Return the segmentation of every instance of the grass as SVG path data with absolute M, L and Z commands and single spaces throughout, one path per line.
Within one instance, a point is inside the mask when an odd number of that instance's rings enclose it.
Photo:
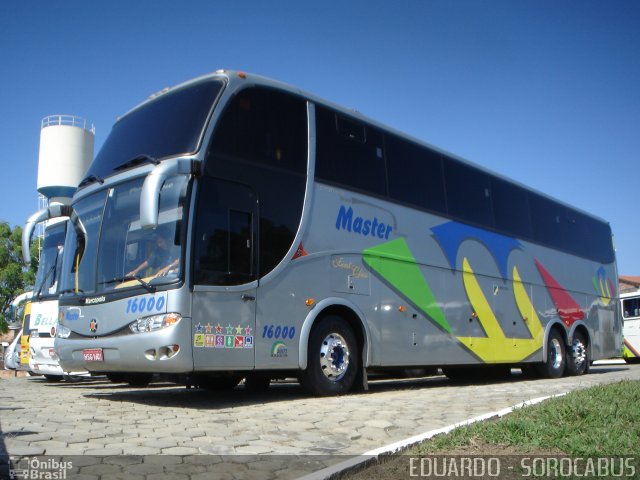
M 568 455 L 585 456 L 637 454 L 640 450 L 640 382 L 623 381 L 619 383 L 595 387 L 572 392 L 564 396 L 551 399 L 540 404 L 519 409 L 498 421 L 479 423 L 457 429 L 450 434 L 437 437 L 415 448 L 415 453 L 431 453 L 471 445 L 479 439 L 485 443 L 517 447 L 524 453 L 537 450 L 557 450 Z
M 637 455 L 640 450 L 640 381 L 623 381 L 618 383 L 594 387 L 569 393 L 564 396 L 551 399 L 539 404 L 518 409 L 501 419 L 478 423 L 458 428 L 448 434 L 437 436 L 402 453 L 402 456 L 447 455 L 488 455 L 503 454 L 514 455 L 547 454 L 586 457 Z M 373 466 L 347 477 L 352 479 L 393 478 L 394 463 L 398 463 L 398 479 L 407 475 L 407 458 Z

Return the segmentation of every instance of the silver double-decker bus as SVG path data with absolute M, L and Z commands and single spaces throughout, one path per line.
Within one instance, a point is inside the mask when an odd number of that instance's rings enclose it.
M 296 376 L 307 390 L 318 395 L 340 394 L 366 387 L 370 371 L 439 367 L 453 379 L 485 372 L 505 374 L 517 366 L 529 375 L 552 377 L 584 374 L 593 360 L 620 354 L 622 342 L 619 308 L 616 298 L 617 274 L 610 227 L 606 222 L 355 113 L 278 82 L 241 72 L 219 71 L 156 94 L 118 119 L 73 198 L 70 228 L 66 238 L 56 350 L 65 370 L 99 372 L 144 384 L 155 373 L 207 388 L 230 388 L 245 378 L 247 386 L 264 387 L 274 378 Z

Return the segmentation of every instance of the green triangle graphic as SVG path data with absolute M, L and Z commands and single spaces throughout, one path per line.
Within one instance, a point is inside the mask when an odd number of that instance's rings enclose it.
M 368 249 L 363 252 L 363 260 L 367 265 L 445 330 L 451 334 L 451 329 L 416 261 L 404 238 L 400 238 Z

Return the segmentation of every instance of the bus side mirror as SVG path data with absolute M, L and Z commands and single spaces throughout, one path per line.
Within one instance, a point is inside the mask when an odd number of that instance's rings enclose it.
M 33 214 L 27 221 L 22 233 L 22 248 L 23 260 L 25 264 L 29 264 L 31 259 L 30 250 L 30 241 L 37 224 L 53 218 L 66 217 L 71 215 L 72 209 L 70 205 L 64 204 L 56 203 Z
M 184 174 L 198 174 L 200 171 L 200 161 L 183 158 L 175 158 L 177 159 L 167 160 L 162 162 L 153 169 L 146 177 L 142 188 L 140 200 L 140 224 L 143 229 L 151 229 L 157 227 L 158 223 L 160 190 L 166 179 L 173 175 Z

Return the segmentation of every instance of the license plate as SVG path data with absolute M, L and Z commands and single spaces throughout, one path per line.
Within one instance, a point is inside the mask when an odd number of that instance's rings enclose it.
M 96 349 L 87 349 L 83 350 L 83 357 L 85 361 L 92 362 L 104 362 L 103 351 L 100 347 Z

